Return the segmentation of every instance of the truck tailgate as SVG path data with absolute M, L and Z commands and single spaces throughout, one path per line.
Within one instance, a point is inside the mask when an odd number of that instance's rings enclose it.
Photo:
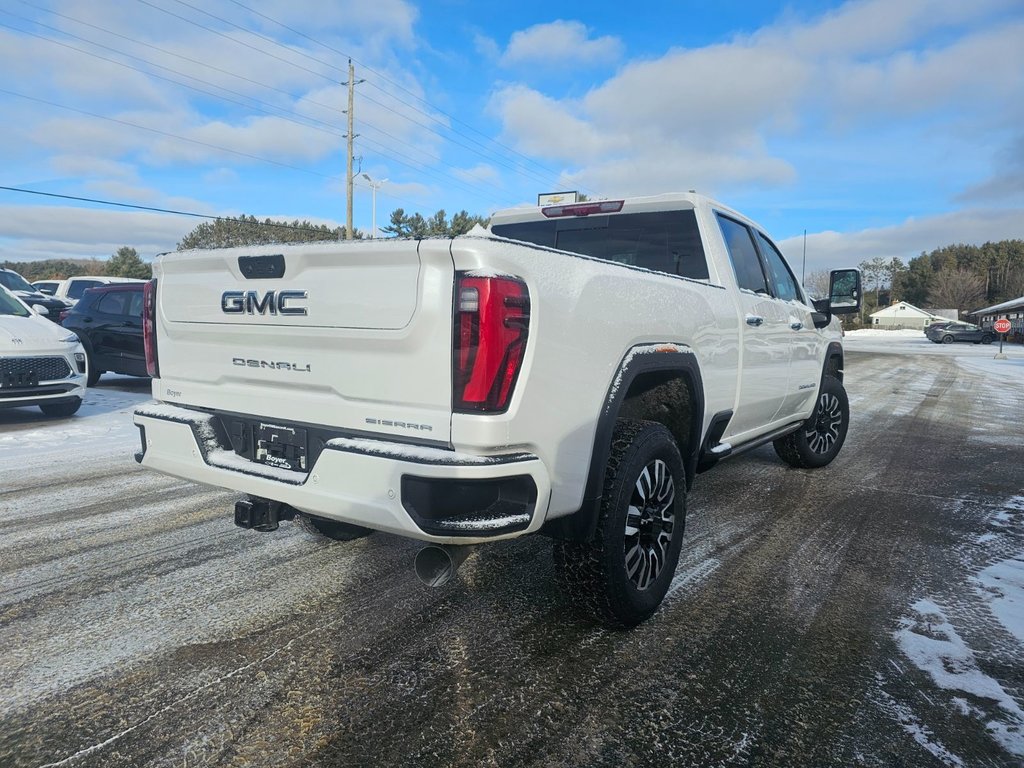
M 243 414 L 274 414 L 274 418 L 347 430 L 447 443 L 450 439 L 453 264 L 448 240 L 424 241 L 356 241 L 179 252 L 160 256 L 157 267 L 157 341 L 161 378 L 154 381 L 154 397 L 167 402 Z

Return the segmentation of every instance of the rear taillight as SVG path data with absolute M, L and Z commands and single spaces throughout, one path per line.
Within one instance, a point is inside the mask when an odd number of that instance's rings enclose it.
M 479 277 L 459 272 L 456 277 L 453 367 L 453 407 L 454 411 L 495 413 L 505 411 L 508 407 L 524 357 L 530 320 L 529 294 L 525 283 L 513 277 Z
M 156 301 L 157 279 L 152 279 L 145 284 L 143 291 L 143 335 L 145 356 L 148 375 L 154 378 L 159 378 L 159 366 L 156 333 Z

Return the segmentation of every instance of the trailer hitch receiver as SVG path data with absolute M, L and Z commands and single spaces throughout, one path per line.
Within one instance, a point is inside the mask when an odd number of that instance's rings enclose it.
M 236 526 L 246 529 L 250 529 L 262 532 L 270 532 L 278 529 L 280 520 L 292 520 L 295 516 L 295 510 L 286 504 L 271 500 L 254 497 L 236 501 L 234 509 L 234 519 Z

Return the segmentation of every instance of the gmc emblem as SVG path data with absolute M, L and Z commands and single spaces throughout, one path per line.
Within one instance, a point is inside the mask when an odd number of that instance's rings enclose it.
M 259 291 L 254 290 L 246 291 L 226 291 L 222 294 L 221 303 L 222 312 L 229 314 L 272 315 L 307 316 L 307 308 L 298 306 L 287 306 L 287 303 L 307 299 L 308 295 L 307 291 L 297 290 L 267 291 L 260 299 Z

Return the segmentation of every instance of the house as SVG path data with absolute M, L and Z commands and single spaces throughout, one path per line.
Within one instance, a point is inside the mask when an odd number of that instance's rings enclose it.
M 984 327 L 991 327 L 995 320 L 1002 318 L 1010 319 L 1012 329 L 1009 336 L 1024 336 L 1024 295 L 1022 297 L 971 312 L 966 313 L 973 317 L 976 323 Z
M 956 310 L 952 310 L 953 317 L 946 316 L 951 310 L 940 310 L 932 311 L 920 309 L 906 302 L 898 301 L 888 307 L 878 310 L 870 315 L 872 327 L 891 329 L 912 329 L 923 330 L 932 322 L 956 320 Z

